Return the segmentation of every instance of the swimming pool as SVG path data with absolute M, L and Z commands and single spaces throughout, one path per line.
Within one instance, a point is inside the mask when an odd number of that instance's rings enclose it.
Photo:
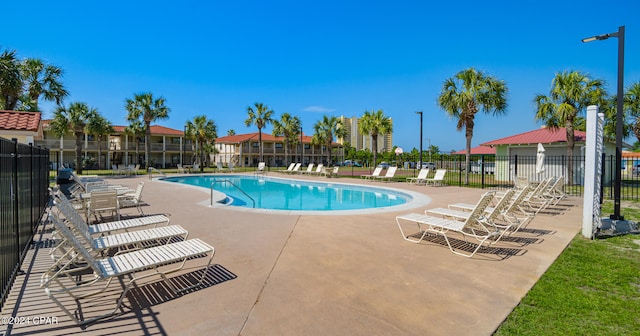
M 237 207 L 289 211 L 335 211 L 375 209 L 394 207 L 402 205 L 412 201 L 415 197 L 409 192 L 403 192 L 388 188 L 383 188 L 341 183 L 331 183 L 247 175 L 200 175 L 198 176 L 184 176 L 163 178 L 164 181 L 185 184 L 209 189 L 211 188 L 227 195 L 223 203 L 230 206 Z

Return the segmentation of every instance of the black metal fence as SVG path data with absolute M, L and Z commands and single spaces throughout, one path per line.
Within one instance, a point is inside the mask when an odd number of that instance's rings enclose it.
M 3 304 L 19 269 L 26 252 L 30 246 L 35 231 L 48 203 L 49 169 L 49 150 L 26 145 L 0 138 L 0 279 L 2 287 L 1 302 Z
M 466 167 L 464 155 L 450 155 L 434 161 L 436 169 L 447 169 L 443 184 L 449 185 L 502 190 L 513 187 L 516 176 L 525 176 L 531 181 L 538 181 L 551 176 L 564 176 L 564 189 L 567 194 L 578 196 L 582 196 L 585 177 L 585 156 L 579 156 L 570 157 L 564 155 L 554 156 L 546 155 L 539 165 L 538 156 L 529 156 L 515 155 L 511 156 L 475 155 L 471 156 L 468 180 L 465 176 Z M 621 200 L 640 201 L 640 153 L 637 157 L 624 157 L 623 162 L 621 189 Z M 613 199 L 614 195 L 613 187 L 615 179 L 615 156 L 602 156 L 602 195 L 604 199 Z M 344 167 L 341 171 L 341 175 L 351 176 L 355 177 L 364 174 L 371 174 L 374 168 L 364 168 Z M 410 168 L 399 168 L 394 178 L 399 181 L 411 177 L 416 177 L 419 170 Z M 433 177 L 435 169 L 431 169 L 429 177 Z
M 448 170 L 445 180 L 448 185 L 466 186 L 495 189 L 504 189 L 512 187 L 516 176 L 525 176 L 533 181 L 540 180 L 552 176 L 563 176 L 565 180 L 564 188 L 566 193 L 576 196 L 582 196 L 585 177 L 585 156 L 579 156 L 570 157 L 564 155 L 558 156 L 545 156 L 542 164 L 538 165 L 538 156 L 512 156 L 472 155 L 468 184 L 465 183 L 465 155 L 461 156 L 455 156 L 448 160 L 443 160 L 436 162 L 437 168 L 444 168 Z M 636 157 L 628 157 L 623 160 L 621 199 L 626 200 L 636 201 L 640 200 L 640 155 Z M 615 155 L 603 155 L 602 162 L 602 194 L 605 199 L 612 199 L 615 176 Z

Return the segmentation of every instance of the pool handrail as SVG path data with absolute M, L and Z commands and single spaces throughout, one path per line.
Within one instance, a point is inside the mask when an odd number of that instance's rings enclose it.
M 247 193 L 229 179 L 214 179 L 214 180 L 211 184 L 210 189 L 211 195 L 210 206 L 213 206 L 213 187 L 215 183 L 220 182 L 226 182 L 231 184 L 232 185 L 246 196 L 251 200 L 253 204 L 254 209 L 256 204 L 254 199 Z

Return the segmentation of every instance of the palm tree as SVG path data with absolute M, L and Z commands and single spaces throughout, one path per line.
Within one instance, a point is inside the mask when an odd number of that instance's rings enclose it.
M 109 135 L 115 131 L 112 125 L 108 120 L 98 113 L 95 113 L 89 121 L 87 128 L 87 133 L 95 136 L 97 142 L 98 148 L 98 161 L 97 159 L 98 166 L 98 170 L 102 169 L 101 168 L 101 146 L 102 140 L 107 140 Z
M 150 163 L 150 154 L 151 122 L 158 120 L 168 119 L 170 110 L 169 108 L 165 106 L 165 98 L 161 97 L 154 99 L 152 93 L 141 93 L 134 95 L 133 99 L 127 99 L 125 106 L 128 112 L 127 120 L 131 122 L 136 120 L 140 120 L 143 122 L 145 131 L 145 168 L 148 168 Z
M 635 118 L 633 125 L 633 131 L 639 142 L 640 140 L 640 81 L 634 83 L 628 88 L 624 98 L 625 107 L 631 117 Z
M 314 124 L 314 133 L 312 137 L 312 142 L 315 144 L 326 144 L 328 151 L 328 156 L 327 165 L 331 166 L 332 160 L 331 161 L 332 154 L 332 144 L 335 136 L 337 138 L 344 138 L 346 135 L 346 130 L 343 126 L 342 121 L 338 118 L 334 116 L 329 116 L 331 117 L 325 115 L 321 120 Z
M 617 96 L 613 95 L 605 98 L 599 103 L 600 107 L 599 111 L 605 114 L 604 120 L 605 122 L 603 127 L 604 137 L 610 141 L 615 142 L 617 127 Z M 586 130 L 586 118 L 578 116 L 574 124 L 574 130 L 579 130 L 583 131 Z M 623 118 L 623 138 L 626 138 L 632 130 L 632 125 L 626 121 L 626 118 Z
M 438 105 L 447 112 L 450 116 L 458 119 L 457 126 L 457 131 L 465 130 L 466 144 L 465 173 L 465 184 L 468 184 L 470 168 L 470 157 L 471 145 L 473 134 L 475 115 L 480 111 L 487 114 L 500 115 L 506 113 L 507 107 L 507 87 L 504 81 L 495 78 L 473 68 L 469 68 L 459 72 L 453 77 L 448 79 L 443 83 L 442 90 L 438 98 Z
M 262 133 L 262 129 L 267 125 L 271 123 L 272 121 L 273 110 L 269 109 L 265 104 L 256 102 L 253 107 L 249 106 L 247 108 L 248 117 L 245 121 L 245 125 L 248 127 L 254 125 L 258 128 L 259 134 L 260 158 L 260 162 L 263 162 L 263 154 Z
M 568 171 L 567 176 L 569 181 L 573 181 L 573 153 L 575 144 L 574 133 L 574 124 L 580 113 L 584 111 L 588 105 L 602 105 L 607 94 L 603 88 L 604 84 L 602 80 L 597 79 L 593 80 L 586 75 L 578 71 L 564 71 L 566 72 L 557 73 L 552 81 L 552 87 L 548 96 L 540 94 L 536 95 L 534 101 L 536 105 L 536 120 L 544 122 L 547 127 L 554 128 L 565 127 L 566 131 L 567 149 L 567 155 L 568 159 L 567 166 Z
M 358 121 L 358 126 L 361 133 L 370 135 L 372 141 L 373 163 L 374 168 L 377 164 L 378 140 L 378 135 L 388 134 L 392 132 L 392 123 L 391 118 L 385 116 L 383 110 L 379 109 L 378 111 L 365 111 L 363 116 Z
M 235 130 L 231 129 L 230 128 L 227 132 L 227 136 L 232 136 L 236 134 Z
M 22 99 L 22 103 L 24 108 L 30 111 L 39 111 L 38 103 L 41 96 L 48 101 L 54 101 L 57 105 L 61 104 L 64 98 L 68 96 L 68 92 L 61 83 L 61 79 L 63 72 L 61 68 L 49 64 L 45 64 L 41 59 L 27 58 L 22 64 L 22 76 L 23 82 L 26 87 L 26 94 Z
M 213 147 L 212 145 L 217 137 L 217 127 L 214 121 L 209 119 L 204 115 L 194 117 L 193 121 L 187 121 L 186 126 L 186 136 L 196 141 L 199 146 L 200 156 L 199 154 L 200 171 L 203 172 L 204 168 L 204 157 L 205 151 L 211 151 Z
M 289 157 L 289 151 L 293 143 L 297 143 L 297 140 L 300 133 L 301 122 L 298 116 L 293 117 L 288 113 L 284 112 L 279 120 L 273 120 L 273 136 L 283 136 L 284 140 L 285 158 Z M 289 163 L 285 161 L 285 166 Z M 292 159 L 289 161 L 292 162 Z
M 86 128 L 89 123 L 98 113 L 95 108 L 90 108 L 86 103 L 78 102 L 74 102 L 69 105 L 69 107 L 60 106 L 55 109 L 53 118 L 50 125 L 52 131 L 58 138 L 68 133 L 73 133 L 75 137 L 75 150 L 76 154 L 75 163 L 78 174 L 82 174 L 82 142 L 86 132 Z
M 18 103 L 22 88 L 22 82 L 20 68 L 20 63 L 16 57 L 16 51 L 5 50 L 0 56 L 0 109 L 9 110 L 14 110 Z
M 137 165 L 139 162 L 139 148 L 140 138 L 144 137 L 146 133 L 143 123 L 139 120 L 135 120 L 130 122 L 129 126 L 124 128 L 124 132 L 127 136 L 131 135 L 135 141 L 135 153 L 136 157 L 135 162 Z

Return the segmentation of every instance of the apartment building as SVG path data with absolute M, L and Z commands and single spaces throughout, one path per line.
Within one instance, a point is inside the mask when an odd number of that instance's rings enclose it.
M 144 167 L 145 159 L 145 136 L 138 137 L 125 133 L 125 126 L 113 125 L 114 131 L 104 141 L 99 141 L 92 135 L 86 135 L 82 141 L 82 149 L 85 160 L 85 167 L 95 168 L 99 167 L 109 169 L 114 165 L 123 164 L 139 164 Z M 180 164 L 194 163 L 195 158 L 195 149 L 191 140 L 185 139 L 183 131 L 157 125 L 151 125 L 150 150 L 149 162 L 151 167 L 160 168 L 173 168 Z M 61 137 L 56 137 L 50 130 L 48 126 L 51 120 L 42 120 L 42 138 L 36 140 L 35 144 L 50 149 L 52 162 L 71 166 L 75 159 L 75 148 L 76 140 L 74 134 L 67 134 Z
M 270 134 L 262 133 L 263 151 L 263 160 L 269 166 L 285 166 L 292 162 L 300 162 L 306 165 L 310 163 L 320 164 L 321 163 L 327 165 L 328 150 L 326 145 L 312 144 L 310 136 L 302 135 L 302 147 L 299 143 L 285 156 L 284 137 L 276 137 Z M 227 166 L 230 162 L 237 166 L 256 166 L 260 159 L 259 135 L 256 131 L 255 133 L 240 134 L 221 137 L 217 139 L 215 145 L 216 153 L 212 155 L 212 162 L 221 162 Z M 332 151 L 333 161 L 341 161 L 343 156 L 342 145 L 338 143 L 332 143 L 333 150 Z
M 372 152 L 373 144 L 372 146 L 373 140 L 370 134 L 361 134 L 358 125 L 359 118 L 355 117 L 347 118 L 349 117 L 341 116 L 339 118 L 347 131 L 347 135 L 342 139 L 338 139 L 338 143 L 343 144 L 348 143 L 357 150 L 361 150 L 368 149 Z M 378 134 L 377 145 L 378 152 L 382 152 L 391 151 L 393 147 L 392 137 L 392 133 L 387 134 Z

